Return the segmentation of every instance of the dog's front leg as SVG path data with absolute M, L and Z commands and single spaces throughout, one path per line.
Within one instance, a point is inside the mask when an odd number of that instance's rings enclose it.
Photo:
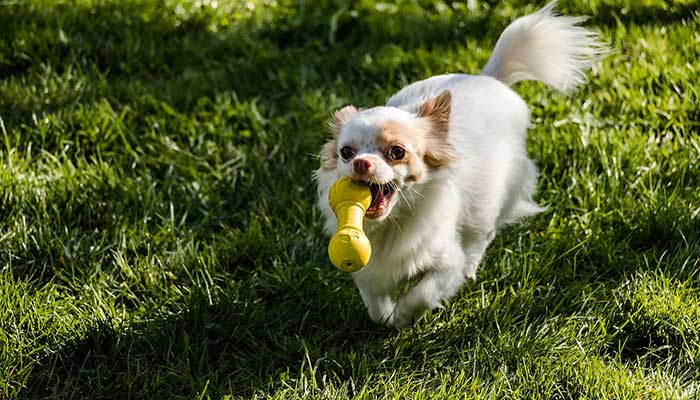
M 376 323 L 386 325 L 389 323 L 395 304 L 391 298 L 390 294 L 373 287 L 370 282 L 357 279 L 355 282 L 358 288 L 364 303 L 367 308 L 370 318 Z
M 421 318 L 426 312 L 438 307 L 442 307 L 442 303 L 454 295 L 465 280 L 465 276 L 463 272 L 464 252 L 456 246 L 449 251 L 445 252 L 440 268 L 426 272 L 422 279 L 402 297 L 398 301 L 396 306 L 387 325 L 400 330 Z

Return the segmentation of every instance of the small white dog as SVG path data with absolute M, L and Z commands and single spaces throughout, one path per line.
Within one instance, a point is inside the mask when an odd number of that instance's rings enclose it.
M 337 221 L 328 203 L 328 189 L 338 178 L 346 176 L 369 184 L 373 198 L 364 220 L 365 229 L 372 245 L 372 259 L 365 268 L 352 275 L 372 320 L 401 330 L 455 294 L 465 279 L 474 277 L 480 260 L 499 227 L 544 210 L 531 200 L 538 172 L 526 152 L 526 132 L 530 123 L 528 106 L 509 86 L 521 80 L 538 80 L 562 92 L 569 92 L 586 80 L 584 73 L 604 51 L 595 33 L 578 26 L 583 18 L 558 16 L 553 13 L 554 2 L 535 13 L 518 19 L 505 29 L 481 75 L 452 74 L 436 76 L 407 86 L 389 99 L 386 105 L 362 110 L 347 106 L 335 112 L 329 124 L 333 136 L 321 149 L 321 166 L 316 172 L 319 204 L 326 218 L 325 228 L 330 235 L 335 231 Z M 419 281 L 400 298 L 393 297 L 404 281 L 419 276 Z

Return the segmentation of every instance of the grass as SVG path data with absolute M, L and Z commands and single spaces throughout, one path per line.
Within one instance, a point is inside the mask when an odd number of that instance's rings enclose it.
M 330 1 L 25 0 L 0 2 L 0 306 L 0 398 L 179 398 L 278 399 L 463 398 L 584 399 L 696 398 L 700 384 L 700 88 L 697 84 L 700 54 L 700 12 L 696 1 L 626 0 L 562 1 L 563 13 L 592 15 L 587 24 L 601 33 L 615 51 L 591 73 L 590 83 L 573 97 L 562 97 L 533 82 L 515 87 L 531 106 L 533 122 L 527 145 L 542 170 L 537 199 L 551 210 L 527 222 L 503 230 L 490 248 L 475 281 L 468 283 L 447 307 L 400 333 L 371 324 L 348 275 L 333 270 L 327 259 L 319 212 L 313 208 L 315 153 L 326 137 L 324 124 L 331 111 L 345 104 L 377 105 L 406 83 L 444 72 L 479 72 L 506 23 L 543 5 L 526 2 Z

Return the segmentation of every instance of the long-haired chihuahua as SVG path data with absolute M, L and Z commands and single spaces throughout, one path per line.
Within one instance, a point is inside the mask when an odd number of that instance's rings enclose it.
M 328 124 L 333 137 L 321 148 L 321 164 L 315 175 L 318 185 L 318 201 L 325 218 L 325 228 L 330 235 L 335 231 L 337 222 L 328 202 L 328 189 L 338 178 L 348 176 L 371 187 L 372 201 L 363 219 L 373 250 L 369 265 L 352 275 L 372 320 L 401 330 L 455 294 L 466 279 L 474 277 L 480 260 L 499 227 L 543 211 L 532 199 L 538 172 L 526 151 L 526 133 L 530 123 L 528 106 L 509 86 L 524 79 L 540 81 L 561 92 L 569 93 L 585 81 L 585 72 L 605 51 L 596 34 L 580 26 L 582 18 L 555 15 L 551 3 L 535 13 L 515 20 L 502 33 L 481 75 L 451 74 L 436 76 L 408 85 L 388 100 L 386 105 L 363 109 L 347 106 L 335 112 Z M 397 299 L 396 292 L 405 281 L 417 278 L 417 283 Z

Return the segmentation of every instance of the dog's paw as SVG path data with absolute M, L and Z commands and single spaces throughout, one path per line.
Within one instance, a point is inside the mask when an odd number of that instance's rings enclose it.
M 371 320 L 375 323 L 387 326 L 392 319 L 392 315 L 395 308 L 395 304 L 391 303 L 383 307 L 372 307 L 368 308 L 368 313 Z
M 471 265 L 468 265 L 464 268 L 463 273 L 464 276 L 467 280 L 476 278 L 476 272 L 477 266 L 475 265 L 469 264 Z
M 400 331 L 414 324 L 417 319 L 413 314 L 414 313 L 407 312 L 398 304 L 394 309 L 389 319 L 385 323 L 386 326 Z
M 400 331 L 408 327 L 413 325 L 415 321 L 416 320 L 411 317 L 407 317 L 404 316 L 397 318 L 392 318 L 386 325 L 387 327 L 397 329 L 395 330 Z

